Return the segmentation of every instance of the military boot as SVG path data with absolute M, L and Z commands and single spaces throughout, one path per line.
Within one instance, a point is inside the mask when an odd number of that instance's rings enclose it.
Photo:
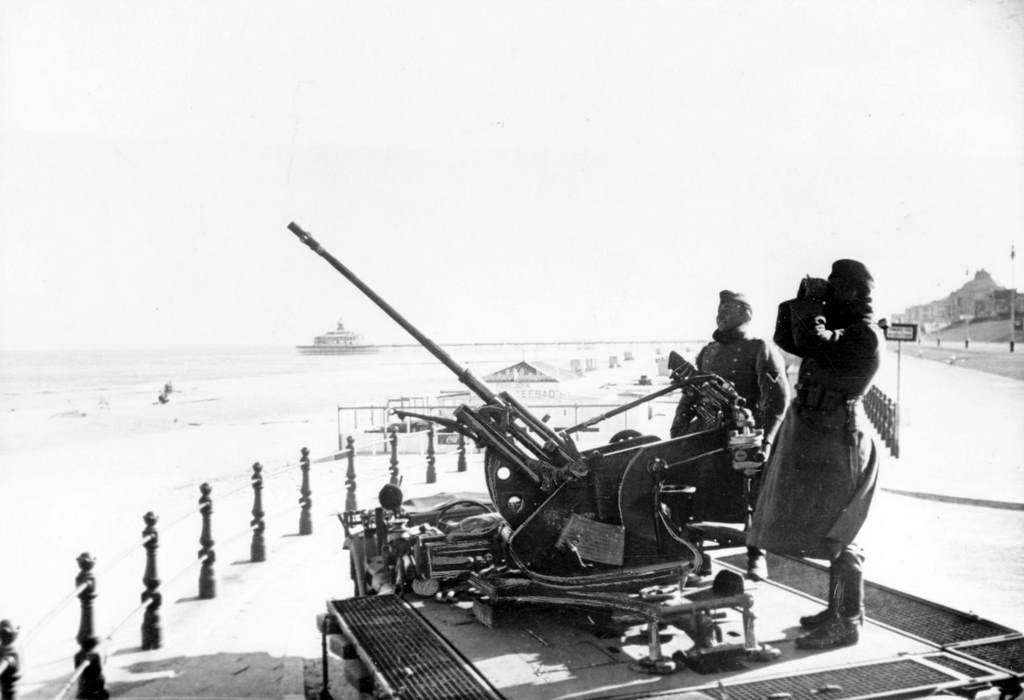
M 835 615 L 808 633 L 797 638 L 795 642 L 797 648 L 815 650 L 823 650 L 854 645 L 858 643 L 861 621 L 859 617 L 848 619 L 839 615 Z
M 796 639 L 796 646 L 803 649 L 822 650 L 858 644 L 860 631 L 863 621 L 863 577 L 859 562 L 851 557 L 840 556 L 831 567 L 837 571 L 836 613 L 809 633 Z
M 839 611 L 840 616 L 847 620 L 857 621 L 858 627 L 864 623 L 864 588 L 863 575 L 860 559 L 846 563 L 841 556 L 840 561 L 844 563 L 840 573 L 843 583 L 843 595 Z
M 839 583 L 836 566 L 834 563 L 830 563 L 829 573 L 828 596 L 828 604 L 825 609 L 815 614 L 801 617 L 799 621 L 801 627 L 808 630 L 817 628 L 832 618 L 836 616 L 838 605 L 838 599 L 840 592 L 838 587 Z

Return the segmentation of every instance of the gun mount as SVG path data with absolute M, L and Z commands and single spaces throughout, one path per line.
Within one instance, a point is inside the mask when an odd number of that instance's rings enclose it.
M 672 374 L 669 386 L 580 425 L 557 432 L 508 393 L 494 393 L 409 322 L 294 222 L 287 228 L 351 282 L 441 362 L 484 403 L 481 407 L 459 406 L 451 419 L 419 415 L 463 434 L 485 450 L 485 480 L 495 508 L 508 526 L 503 537 L 508 566 L 520 570 L 539 586 L 562 590 L 617 591 L 679 581 L 700 564 L 700 554 L 682 532 L 687 520 L 685 499 L 692 495 L 698 462 L 712 455 L 729 452 L 735 468 L 749 472 L 759 468 L 760 431 L 754 430 L 751 415 L 730 383 L 715 375 L 699 371 L 676 354 L 671 359 Z M 570 434 L 650 399 L 677 390 L 692 392 L 697 417 L 691 433 L 669 440 L 643 436 L 581 451 Z

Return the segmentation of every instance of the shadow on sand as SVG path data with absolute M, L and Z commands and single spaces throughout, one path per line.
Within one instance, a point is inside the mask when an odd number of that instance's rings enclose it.
M 164 659 L 137 662 L 114 670 L 107 669 L 106 689 L 111 697 L 246 698 L 277 698 L 304 693 L 303 667 L 313 662 L 299 657 L 275 657 L 263 652 L 245 653 L 221 653 L 197 656 L 176 656 Z M 53 698 L 66 684 L 68 675 L 34 687 L 31 692 L 19 694 L 23 698 Z M 75 697 L 77 688 L 73 687 L 65 697 Z

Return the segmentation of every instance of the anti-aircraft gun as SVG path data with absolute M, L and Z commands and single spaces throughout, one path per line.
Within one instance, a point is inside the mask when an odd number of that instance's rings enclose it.
M 450 418 L 402 413 L 438 423 L 469 438 L 485 450 L 485 481 L 494 506 L 507 524 L 507 552 L 513 566 L 542 586 L 589 591 L 634 591 L 646 586 L 678 582 L 697 567 L 701 556 L 683 531 L 686 508 L 668 507 L 667 493 L 677 500 L 692 494 L 697 464 L 712 455 L 728 452 L 736 469 L 751 471 L 760 467 L 761 432 L 755 429 L 751 414 L 730 383 L 713 374 L 702 373 L 677 355 L 672 358 L 671 382 L 667 387 L 568 429 L 555 430 L 507 392 L 496 394 L 410 323 L 294 222 L 287 228 L 337 270 L 418 341 L 482 401 L 481 407 L 459 406 Z M 697 416 L 697 428 L 683 436 L 668 440 L 646 435 L 580 451 L 571 434 L 676 389 L 691 392 Z M 705 513 L 706 520 L 716 520 L 715 513 Z
M 347 531 L 360 518 L 364 533 L 348 541 L 367 551 L 365 571 L 353 571 L 358 591 L 382 593 L 395 592 L 408 585 L 419 595 L 439 594 L 437 578 L 456 576 L 475 591 L 474 613 L 487 625 L 497 604 L 558 605 L 647 624 L 648 656 L 635 662 L 635 671 L 671 674 L 681 664 L 662 655 L 660 629 L 666 621 L 685 631 L 695 644 L 684 656 L 686 665 L 700 670 L 738 653 L 762 662 L 776 657 L 779 651 L 756 643 L 752 601 L 738 575 L 723 569 L 703 600 L 682 595 L 682 582 L 702 564 L 690 524 L 689 502 L 698 496 L 699 471 L 711 460 L 726 456 L 734 469 L 752 475 L 763 465 L 762 434 L 732 385 L 717 375 L 700 372 L 676 354 L 670 356 L 671 381 L 667 387 L 570 428 L 557 431 L 507 393 L 495 394 L 396 311 L 294 222 L 287 227 L 398 323 L 483 401 L 480 407 L 458 406 L 453 419 L 396 411 L 396 415 L 434 421 L 469 438 L 484 449 L 485 479 L 501 524 L 471 531 L 465 540 L 440 532 L 441 512 L 430 513 L 411 536 L 397 515 L 401 511 L 401 491 L 387 486 L 381 491 L 381 509 L 343 514 Z M 694 418 L 686 434 L 669 440 L 643 435 L 580 451 L 571 434 L 676 389 L 688 393 Z M 749 499 L 749 477 L 730 499 L 705 499 L 702 517 L 709 521 L 736 522 L 735 504 Z M 722 634 L 712 612 L 738 608 L 742 616 L 743 644 L 715 644 Z M 346 617 L 344 601 L 328 606 L 339 619 Z M 458 500 L 437 510 L 465 504 Z M 389 523 L 385 510 L 396 515 Z

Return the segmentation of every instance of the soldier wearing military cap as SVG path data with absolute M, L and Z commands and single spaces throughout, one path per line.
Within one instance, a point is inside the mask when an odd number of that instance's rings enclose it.
M 753 316 L 751 305 L 743 294 L 723 289 L 720 294 L 713 341 L 698 352 L 696 363 L 698 370 L 714 373 L 731 382 L 754 415 L 757 427 L 764 430 L 765 450 L 769 450 L 788 403 L 789 391 L 784 362 L 779 352 L 771 343 L 749 336 L 748 328 Z M 746 522 L 747 504 L 736 495 L 743 493 L 743 474 L 732 467 L 727 455 L 719 455 L 702 461 L 697 466 L 697 481 L 692 517 L 696 520 L 708 519 L 724 522 Z M 673 438 L 693 430 L 694 414 L 690 394 L 684 394 L 679 403 L 670 432 Z M 752 546 L 748 548 L 748 577 L 758 581 L 768 575 L 763 551 Z
M 869 509 L 877 478 L 877 451 L 869 432 L 861 400 L 878 370 L 883 339 L 872 317 L 871 295 L 874 281 L 864 263 L 846 258 L 834 262 L 828 280 L 805 279 L 795 299 L 780 304 L 774 340 L 784 350 L 802 358 L 794 400 L 786 414 L 767 467 L 747 543 L 777 553 L 823 559 L 830 561 L 829 602 L 825 611 L 801 618 L 800 625 L 810 631 L 795 641 L 800 648 L 825 649 L 858 643 L 863 614 L 863 553 L 854 542 Z

